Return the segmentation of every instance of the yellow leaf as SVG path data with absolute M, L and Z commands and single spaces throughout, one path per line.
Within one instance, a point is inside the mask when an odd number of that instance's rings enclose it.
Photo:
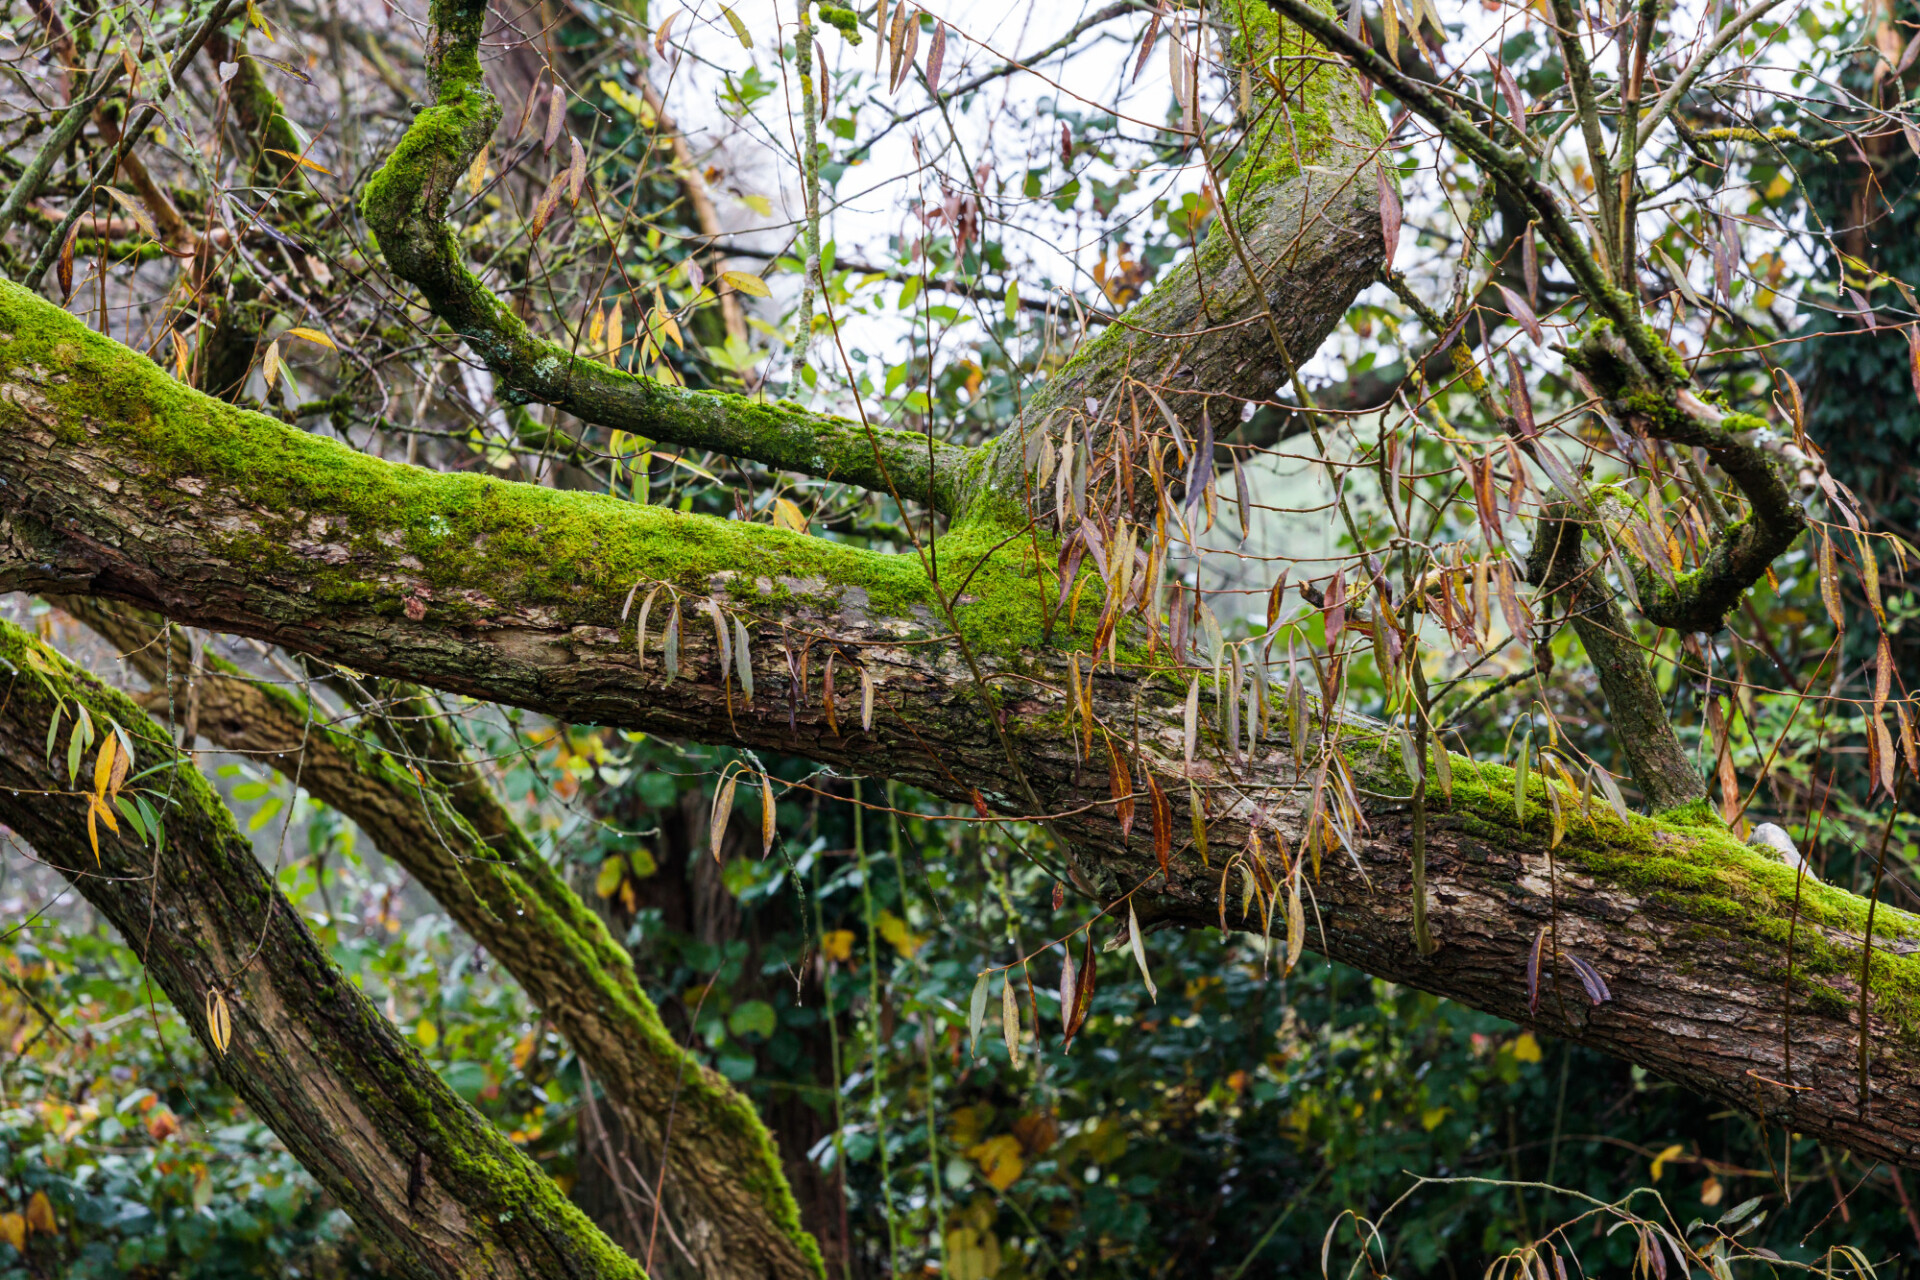
M 253 0 L 247 0 L 246 11 L 249 22 L 259 30 L 269 40 L 273 40 L 273 33 L 272 29 L 263 16 Z
M 1024 1170 L 1024 1162 L 1019 1140 L 1010 1134 L 1001 1134 L 969 1149 L 965 1154 L 979 1165 L 984 1176 L 996 1189 L 1004 1191 L 1016 1181 Z
M 722 5 L 722 11 L 743 47 L 749 51 L 753 48 L 751 36 L 745 24 L 730 6 Z
M 906 921 L 883 908 L 878 917 L 878 933 L 905 958 L 911 958 L 927 941 L 927 935 L 912 933 Z
M 276 340 L 269 343 L 263 358 L 262 369 L 263 378 L 267 387 L 271 388 L 274 384 L 279 370 L 280 360 L 279 342 Z
M 283 337 L 295 337 L 321 345 L 331 350 L 338 350 L 334 341 L 324 333 L 310 328 L 300 327 L 292 327 L 283 332 Z
M 1426 1131 L 1431 1132 L 1444 1122 L 1452 1110 L 1449 1106 L 1424 1110 L 1421 1121 L 1423 1127 Z
M 850 959 L 854 938 L 853 931 L 844 929 L 827 932 L 821 939 L 821 950 L 828 959 L 838 962 L 845 962 Z
M 625 866 L 623 858 L 617 855 L 609 858 L 602 862 L 595 884 L 596 895 L 602 898 L 611 898 L 618 890 L 625 877 Z
M 158 232 L 145 209 L 131 197 L 111 187 L 101 188 L 125 210 L 134 221 L 140 230 L 151 238 L 158 239 Z
M 1542 1061 L 1542 1050 L 1537 1040 L 1531 1032 L 1522 1032 L 1512 1044 L 1511 1048 L 1514 1059 L 1519 1062 L 1536 1063 Z
M 1651 1167 L 1650 1176 L 1653 1181 L 1658 1181 L 1662 1175 L 1664 1168 L 1664 1164 L 1668 1161 L 1682 1156 L 1684 1149 L 1681 1144 L 1673 1144 L 1662 1150 L 1654 1159 Z
M 332 172 L 321 165 L 305 156 L 282 150 L 271 148 L 266 148 L 267 153 L 281 156 L 293 161 L 299 166 L 311 169 L 332 177 Z
M 771 296 L 771 291 L 761 278 L 750 273 L 730 270 L 721 272 L 721 278 L 724 283 L 736 291 L 755 297 L 764 298 Z
M 1723 1199 L 1725 1190 L 1724 1185 L 1715 1177 L 1709 1175 L 1702 1187 L 1701 1200 L 1702 1204 L 1709 1207 L 1717 1206 Z
M 25 1216 L 25 1222 L 28 1230 L 45 1234 L 56 1234 L 58 1229 L 52 1205 L 44 1191 L 36 1191 L 29 1200 Z
M 439 1033 L 434 1023 L 428 1019 L 421 1018 L 414 1029 L 414 1037 L 423 1050 L 431 1050 L 437 1043 Z
M 26 1220 L 22 1214 L 12 1212 L 0 1215 L 0 1241 L 9 1244 L 18 1250 L 24 1250 L 26 1237 Z
M 208 992 L 206 1013 L 210 1036 L 217 1052 L 224 1055 L 231 1040 L 231 1024 L 230 1013 L 223 993 L 216 989 Z
M 111 732 L 104 735 L 101 747 L 97 757 L 94 772 L 94 795 L 99 800 L 104 801 L 112 778 L 115 760 L 118 752 L 118 743 L 117 736 Z
M 511 1057 L 512 1064 L 516 1070 L 522 1070 L 531 1059 L 536 1046 L 535 1038 L 533 1032 L 529 1031 L 522 1036 L 513 1049 Z
M 781 497 L 774 500 L 774 523 L 778 526 L 787 528 L 799 533 L 807 533 L 808 523 L 805 516 L 797 505 L 787 498 Z
M 490 145 L 483 145 L 470 166 L 467 175 L 467 184 L 470 195 L 478 195 L 484 184 L 489 161 Z
M 763 217 L 770 217 L 773 213 L 773 208 L 771 200 L 763 195 L 749 193 L 740 195 L 740 200 L 756 213 Z

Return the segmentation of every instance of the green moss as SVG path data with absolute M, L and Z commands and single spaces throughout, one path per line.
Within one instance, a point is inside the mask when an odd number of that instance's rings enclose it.
M 815 9 L 821 19 L 836 29 L 847 39 L 848 43 L 856 46 L 861 43 L 862 35 L 859 26 L 858 15 L 852 10 L 829 4 L 820 4 Z

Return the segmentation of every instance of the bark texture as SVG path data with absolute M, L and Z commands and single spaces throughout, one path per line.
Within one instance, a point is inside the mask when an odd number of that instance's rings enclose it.
M 820 1252 L 804 1230 L 772 1140 L 748 1099 L 674 1043 L 623 950 L 598 918 L 542 857 L 465 754 L 439 711 L 416 694 L 381 718 L 381 744 L 333 726 L 330 711 L 289 690 L 249 680 L 229 665 L 213 660 L 188 683 L 191 656 L 176 632 L 170 661 L 157 627 L 126 610 L 85 598 L 61 598 L 62 604 L 120 648 L 156 687 L 155 700 L 165 706 L 167 678 L 173 676 L 172 705 L 195 718 L 200 734 L 231 751 L 300 758 L 299 781 L 314 796 L 353 819 L 381 851 L 407 869 L 469 935 L 485 944 L 572 1045 L 606 1095 L 599 1103 L 644 1162 L 639 1184 L 650 1195 L 658 1182 L 665 1201 L 654 1276 L 794 1278 L 822 1275 Z M 662 1148 L 669 1166 L 663 1182 L 657 1175 Z M 664 1128 L 668 1113 L 675 1115 L 670 1142 Z
M 205 1048 L 214 1067 L 405 1275 L 424 1278 L 632 1278 L 641 1274 L 530 1161 L 446 1085 L 330 958 L 270 880 L 221 801 L 163 731 L 124 695 L 97 684 L 16 628 L 0 623 L 0 654 L 9 669 L 0 708 L 0 821 L 32 838 L 33 847 L 117 927 Z M 101 825 L 98 861 L 89 842 L 87 797 L 44 750 L 57 705 L 70 735 L 79 703 L 100 729 L 117 720 L 135 743 L 137 768 L 170 761 L 150 782 L 166 825 L 163 848 L 141 847 L 124 821 L 117 836 Z M 218 992 L 232 1022 L 225 1051 L 212 1040 L 207 1002 Z
M 870 555 L 776 530 L 383 463 L 195 394 L 53 307 L 16 290 L 0 292 L 0 505 L 5 521 L 0 587 L 117 595 L 200 625 L 259 637 L 348 665 L 583 721 L 783 750 L 967 800 L 974 786 L 1002 813 L 1025 813 L 1030 786 L 1072 845 L 1075 883 L 1102 908 L 1132 892 L 1143 922 L 1216 923 L 1221 910 L 1220 860 L 1261 827 L 1271 876 L 1284 874 L 1273 836 L 1298 851 L 1311 792 L 1284 743 L 1238 757 L 1210 730 L 1191 775 L 1210 809 L 1212 863 L 1176 848 L 1169 880 L 1160 878 L 1145 831 L 1121 838 L 1106 779 L 1076 762 L 1059 647 L 1048 646 L 1036 599 L 1056 589 L 1050 562 L 966 528 L 945 539 L 945 572 L 968 584 L 955 611 L 966 646 L 941 623 L 919 558 Z M 1619 1055 L 1803 1132 L 1904 1164 L 1920 1155 L 1914 1040 L 1920 1021 L 1920 920 L 1881 906 L 1869 969 L 1870 1111 L 1862 1112 L 1853 1070 L 1865 901 L 1829 886 L 1797 883 L 1786 867 L 1708 827 L 1598 816 L 1572 822 L 1549 872 L 1547 792 L 1536 775 L 1521 822 L 1505 769 L 1456 760 L 1453 808 L 1431 816 L 1429 871 L 1438 954 L 1422 961 L 1410 939 L 1409 860 L 1396 796 L 1406 791 L 1367 725 L 1342 730 L 1371 828 L 1355 835 L 1356 858 L 1333 845 L 1312 888 L 1326 930 L 1307 939 L 1329 955 L 1524 1022 L 1526 957 L 1541 926 L 1604 973 L 1614 999 L 1594 1010 L 1550 987 L 1537 1024 Z M 1105 726 L 1139 726 L 1137 767 L 1170 781 L 1181 777 L 1185 675 L 1153 671 L 1130 646 L 1130 662 L 1095 678 L 1094 715 Z M 620 608 L 634 582 L 659 585 L 651 628 L 678 592 L 684 636 L 677 679 L 667 680 L 656 637 L 643 666 Z M 718 656 L 708 603 L 751 624 L 752 704 Z M 971 680 L 970 652 L 993 690 L 1008 738 L 1004 747 Z M 860 668 L 874 683 L 871 729 L 862 729 Z M 827 652 L 838 664 L 834 715 L 824 706 Z M 1178 830 L 1185 830 L 1185 787 L 1172 786 Z

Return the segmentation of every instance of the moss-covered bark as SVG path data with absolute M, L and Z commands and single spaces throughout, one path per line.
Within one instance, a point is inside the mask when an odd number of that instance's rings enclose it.
M 819 1249 L 803 1229 L 771 1138 L 747 1099 L 674 1043 L 632 969 L 630 958 L 532 845 L 431 707 L 400 708 L 388 719 L 391 751 L 330 726 L 331 715 L 289 690 L 252 681 L 217 659 L 188 688 L 189 652 L 176 632 L 171 656 L 153 623 L 126 609 L 81 597 L 61 602 L 109 639 L 182 715 L 191 696 L 198 731 L 220 746 L 265 757 L 299 756 L 301 786 L 355 821 L 380 850 L 409 870 L 471 937 L 483 941 L 581 1056 L 624 1131 L 650 1160 L 667 1150 L 669 1173 L 663 1183 L 667 1225 L 685 1253 L 667 1271 L 724 1280 L 797 1279 L 821 1275 Z M 675 1112 L 671 1142 L 666 1142 L 664 1119 Z
M 271 882 L 220 800 L 162 730 L 123 694 L 100 686 L 20 630 L 0 623 L 0 654 L 8 687 L 0 702 L 0 820 L 22 835 L 119 929 L 197 1036 L 215 1068 L 405 1275 L 440 1280 L 479 1277 L 639 1277 L 641 1269 L 602 1236 L 544 1174 L 446 1086 L 326 953 Z M 76 722 L 82 705 L 101 732 L 113 721 L 126 729 L 137 751 L 136 768 L 170 765 L 142 781 L 166 827 L 161 848 L 139 841 L 125 818 L 117 835 L 101 825 L 98 861 L 90 847 L 87 797 L 45 751 L 50 722 L 60 710 L 63 742 Z M 231 1023 L 231 1041 L 222 1048 L 213 1039 L 208 1009 L 216 995 Z
M 179 620 L 268 639 L 352 666 L 585 721 L 792 752 L 966 801 L 974 785 L 1001 812 L 1030 812 L 1025 787 L 1057 814 L 1080 888 L 1104 905 L 1133 890 L 1142 920 L 1197 925 L 1218 919 L 1220 856 L 1244 848 L 1256 820 L 1299 849 L 1307 798 L 1284 743 L 1267 742 L 1240 768 L 1217 759 L 1195 766 L 1194 781 L 1211 797 L 1213 868 L 1178 850 L 1170 882 L 1159 879 L 1144 831 L 1121 838 L 1104 778 L 1082 774 L 1067 733 L 1062 658 L 1047 643 L 1037 600 L 1053 588 L 1052 567 L 969 526 L 942 543 L 943 581 L 968 583 L 956 612 L 1003 710 L 1012 757 L 1001 747 L 917 558 L 873 555 L 769 529 L 384 463 L 181 388 L 158 369 L 20 290 L 0 292 L 0 587 L 99 593 L 156 605 Z M 1825 885 L 1798 886 L 1784 867 L 1712 830 L 1604 817 L 1573 823 L 1550 890 L 1544 797 L 1537 779 L 1524 825 L 1514 820 L 1510 775 L 1457 761 L 1454 809 L 1436 804 L 1427 841 L 1437 955 L 1419 958 L 1408 931 L 1410 868 L 1400 805 L 1373 800 L 1353 858 L 1330 850 L 1314 890 L 1327 930 L 1307 940 L 1340 960 L 1524 1021 L 1526 956 L 1541 925 L 1605 973 L 1615 999 L 1596 1010 L 1549 995 L 1538 1022 L 1795 1127 L 1882 1158 L 1911 1162 L 1920 1148 L 1919 921 L 1882 906 L 1872 968 L 1873 1120 L 1861 1121 L 1851 1072 L 1861 900 Z M 1144 762 L 1164 779 L 1181 777 L 1183 683 L 1124 665 L 1095 679 L 1095 706 L 1105 721 L 1138 726 Z M 706 600 L 750 624 L 756 701 L 719 673 Z M 663 583 L 644 669 L 620 606 L 635 582 Z M 683 640 L 678 679 L 666 680 L 656 639 L 671 590 L 681 593 Z M 1391 797 L 1402 787 L 1368 746 L 1356 757 L 1371 792 Z M 835 715 L 821 704 L 827 646 L 840 653 Z M 862 729 L 857 665 L 875 681 L 873 726 Z M 1792 1008 L 1792 1092 L 1766 1083 L 1786 1079 L 1784 1011 Z M 805 690 L 791 683 L 783 644 L 805 675 Z

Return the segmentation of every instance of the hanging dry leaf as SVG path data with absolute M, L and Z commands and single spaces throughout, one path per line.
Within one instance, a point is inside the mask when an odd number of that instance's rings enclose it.
M 1151 999 L 1157 1004 L 1157 987 L 1152 978 L 1145 953 L 1143 940 L 1132 899 L 1128 899 L 1128 919 L 1129 937 L 1131 950 Z
M 722 12 L 729 23 L 735 35 L 744 49 L 751 51 L 753 47 L 752 39 L 749 30 L 744 22 L 730 6 L 721 5 Z
M 726 828 L 731 816 L 738 775 L 729 774 L 717 789 L 710 812 L 709 833 L 710 851 L 716 863 L 720 863 L 720 851 Z
M 1009 1058 L 1010 1065 L 1018 1067 L 1020 1058 L 1020 1029 L 1018 1003 L 1012 971 L 1009 969 L 1002 987 L 1001 1027 Z
M 664 56 L 665 47 L 669 38 L 671 27 L 681 11 L 677 10 L 665 19 L 655 33 L 653 39 L 653 46 L 656 56 Z
M 871 732 L 875 687 L 875 681 L 871 672 L 863 666 L 859 668 L 861 685 L 861 726 L 863 731 Z
M 470 196 L 477 196 L 484 186 L 486 173 L 490 158 L 490 143 L 481 148 L 468 168 L 467 177 L 467 185 Z
M 223 993 L 218 990 L 209 990 L 206 999 L 206 1015 L 210 1038 L 217 1053 L 224 1055 L 231 1041 L 232 1032 L 230 1012 Z
M 1503 285 L 1495 285 L 1507 305 L 1510 314 L 1521 326 L 1536 345 L 1545 346 L 1544 331 L 1531 306 L 1517 293 Z
M 321 331 L 306 327 L 296 326 L 287 329 L 281 336 L 297 338 L 323 346 L 331 350 L 338 350 L 337 346 L 333 339 Z
M 754 698 L 754 682 L 749 635 L 740 619 L 736 616 L 733 620 L 734 640 L 734 654 L 736 673 L 746 705 L 751 706 Z
M 132 197 L 112 187 L 101 187 L 103 191 L 118 204 L 132 218 L 139 230 L 150 238 L 159 240 L 159 234 L 151 218 L 144 207 Z
M 1403 221 L 1403 210 L 1394 180 L 1389 177 L 1386 166 L 1382 164 L 1376 166 L 1378 204 L 1385 250 L 1384 255 L 1384 266 L 1389 270 L 1394 262 Z
M 677 677 L 679 670 L 679 644 L 681 621 L 681 611 L 679 601 L 675 598 L 663 640 L 663 663 L 667 678 L 667 683 L 671 684 Z
M 763 858 L 771 852 L 776 832 L 776 803 L 770 777 L 764 773 L 760 777 L 762 811 L 761 830 L 763 845 Z
M 569 203 L 577 206 L 586 184 L 587 174 L 587 156 L 583 145 L 577 136 L 570 136 L 570 160 L 567 179 L 568 183 Z
M 1069 945 L 1065 950 L 1058 987 L 1059 1005 L 1062 1022 L 1063 1040 L 1071 1034 L 1073 1015 L 1076 997 L 1076 976 L 1074 962 Z
M 557 80 L 550 89 L 548 120 L 543 133 L 543 149 L 550 152 L 556 143 L 563 130 L 567 107 L 567 97 L 563 87 Z
M 262 374 L 265 384 L 269 389 L 273 387 L 278 376 L 281 358 L 278 340 L 269 343 L 263 356 L 262 367 Z
M 929 90 L 937 96 L 945 54 L 947 35 L 947 26 L 936 18 L 927 61 L 926 76 Z

